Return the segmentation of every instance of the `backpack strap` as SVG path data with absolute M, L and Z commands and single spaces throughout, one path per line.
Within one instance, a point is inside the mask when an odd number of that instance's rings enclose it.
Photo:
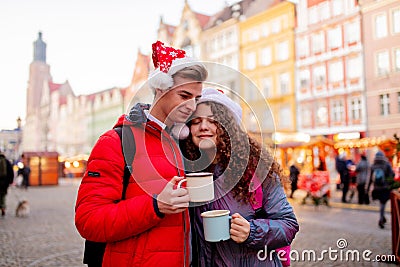
M 132 172 L 132 164 L 136 151 L 136 145 L 134 136 L 132 130 L 129 126 L 125 125 L 123 126 L 119 126 L 114 128 L 118 135 L 121 141 L 121 146 L 125 164 L 124 169 L 123 183 L 123 187 L 121 199 L 113 202 L 117 204 L 121 200 L 125 200 L 126 196 L 126 191 L 129 184 L 129 180 Z M 107 243 L 101 242 L 96 242 L 88 240 L 85 240 L 84 253 L 83 263 L 89 266 L 102 266 L 103 257 Z
M 259 179 L 255 174 L 252 179 L 253 189 L 255 188 L 255 193 L 254 197 L 255 199 L 255 203 L 251 203 L 253 209 L 257 214 L 262 208 L 263 194 L 261 181 Z
M 258 175 L 254 175 L 252 180 L 254 188 L 255 186 L 255 203 L 251 203 L 251 205 L 255 213 L 255 218 L 258 219 L 263 219 L 267 218 L 267 214 L 263 208 L 263 192 L 262 188 L 263 186 L 260 180 L 257 176 Z M 281 262 L 284 267 L 286 267 L 290 266 L 290 249 L 291 249 L 290 245 L 284 247 L 276 249 L 277 253 L 284 258 L 286 258 L 286 260 L 282 260 Z M 280 252 L 283 251 L 285 252 Z
M 121 197 L 121 201 L 126 199 L 126 191 L 129 184 L 129 180 L 132 173 L 132 164 L 136 151 L 136 145 L 134 136 L 132 130 L 130 126 L 124 125 L 123 126 L 119 126 L 113 129 L 117 132 L 117 133 L 120 138 L 121 142 L 122 151 L 124 159 L 125 164 L 124 169 L 123 184 L 123 188 Z

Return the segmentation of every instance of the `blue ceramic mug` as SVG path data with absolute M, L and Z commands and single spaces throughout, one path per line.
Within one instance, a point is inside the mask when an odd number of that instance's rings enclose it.
M 211 210 L 213 211 L 208 211 L 201 213 L 203 220 L 203 224 L 205 240 L 211 242 L 218 242 L 230 239 L 230 222 L 231 216 L 229 216 L 230 210 Z

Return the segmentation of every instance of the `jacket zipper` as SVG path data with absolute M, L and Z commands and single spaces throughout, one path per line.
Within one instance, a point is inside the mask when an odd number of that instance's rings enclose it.
M 167 140 L 170 147 L 173 153 L 174 158 L 178 176 L 182 176 L 181 172 L 180 171 L 179 165 L 176 153 L 174 146 L 171 142 L 171 136 L 169 135 L 164 134 L 163 132 L 156 128 L 151 125 L 146 125 L 149 127 L 159 132 L 160 132 L 161 136 L 164 136 Z M 183 256 L 184 264 L 183 266 L 186 267 L 187 265 L 186 259 L 187 251 L 186 232 L 186 224 L 185 215 L 186 211 L 185 210 L 182 214 L 183 226 L 183 230 L 184 230 L 183 234 L 184 254 Z

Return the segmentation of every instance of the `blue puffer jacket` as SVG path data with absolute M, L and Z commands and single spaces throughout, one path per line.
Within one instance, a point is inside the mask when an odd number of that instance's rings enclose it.
M 193 245 L 194 255 L 199 255 L 194 260 L 194 266 L 283 266 L 275 253 L 271 253 L 270 257 L 269 251 L 289 245 L 292 241 L 299 230 L 299 226 L 291 205 L 288 202 L 278 176 L 275 181 L 266 179 L 262 184 L 263 198 L 263 208 L 265 212 L 265 218 L 256 218 L 254 209 L 251 204 L 245 204 L 236 200 L 231 191 L 226 193 L 222 186 L 224 182 L 224 175 L 215 178 L 215 199 L 213 202 L 192 208 L 193 228 Z M 212 243 L 205 241 L 204 237 L 201 213 L 208 210 L 215 210 L 218 209 L 226 209 L 231 211 L 231 214 L 238 212 L 250 222 L 250 234 L 247 240 L 243 243 L 239 244 L 230 239 L 226 241 Z M 268 252 L 267 257 L 265 257 L 265 247 Z

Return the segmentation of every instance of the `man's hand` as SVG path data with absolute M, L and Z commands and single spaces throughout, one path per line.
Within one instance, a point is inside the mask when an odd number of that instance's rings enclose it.
M 159 211 L 164 214 L 174 214 L 182 212 L 188 208 L 189 204 L 189 195 L 187 189 L 181 188 L 174 189 L 174 186 L 181 180 L 185 178 L 183 177 L 174 176 L 168 183 L 157 197 L 157 203 Z
M 238 213 L 236 213 L 232 215 L 230 233 L 232 241 L 233 240 L 237 243 L 241 243 L 245 241 L 248 237 L 250 233 L 250 223 L 243 217 Z

